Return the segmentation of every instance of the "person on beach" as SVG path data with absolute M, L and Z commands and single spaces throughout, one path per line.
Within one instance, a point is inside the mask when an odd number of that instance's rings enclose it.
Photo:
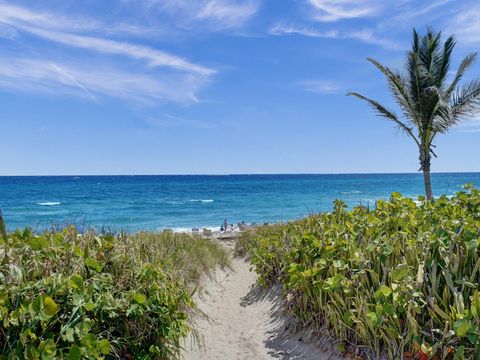
M 228 227 L 227 219 L 224 219 L 224 222 L 223 227 L 225 231 L 229 228 Z

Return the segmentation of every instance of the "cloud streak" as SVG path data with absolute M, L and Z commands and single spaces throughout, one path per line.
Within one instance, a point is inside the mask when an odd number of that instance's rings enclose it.
M 480 9 L 480 5 L 477 5 L 467 10 L 458 12 L 451 20 L 447 25 L 447 31 L 455 34 L 463 43 L 470 44 L 480 44 L 480 19 L 479 15 Z
M 378 36 L 372 29 L 366 29 L 346 31 L 333 30 L 321 31 L 313 27 L 308 27 L 278 23 L 269 29 L 269 33 L 276 36 L 287 35 L 298 35 L 316 38 L 339 39 L 354 39 L 366 43 L 380 46 L 389 49 L 397 49 L 401 46 L 395 41 Z
M 197 73 L 201 75 L 211 75 L 215 73 L 214 70 L 194 64 L 180 57 L 144 46 L 94 37 L 66 33 L 35 28 L 28 26 L 19 26 L 20 29 L 43 38 L 69 46 L 91 50 L 102 53 L 127 56 L 134 59 L 145 60 L 150 67 L 168 67 L 176 70 Z
M 113 66 L 98 67 L 76 63 L 58 63 L 46 60 L 22 58 L 9 58 L 1 57 L 0 62 L 0 86 L 10 90 L 50 94 L 76 96 L 96 101 L 105 96 L 118 98 L 148 105 L 171 101 L 182 103 L 197 102 L 195 92 L 204 84 L 191 77 L 187 77 L 176 74 L 165 74 L 154 77 L 147 73 L 138 71 L 133 73 L 124 69 Z
M 0 74 L 0 86 L 17 91 L 32 91 L 52 93 L 65 93 L 95 99 L 106 96 L 119 98 L 129 101 L 152 103 L 160 101 L 189 102 L 198 101 L 196 91 L 206 85 L 217 70 L 197 64 L 184 58 L 155 48 L 126 41 L 113 40 L 106 37 L 116 31 L 116 25 L 110 28 L 96 19 L 74 18 L 44 11 L 34 12 L 26 8 L 10 5 L 0 2 L 0 36 L 14 44 L 18 44 L 17 51 L 2 55 Z M 34 36 L 44 42 L 46 41 L 56 46 L 49 45 L 48 56 L 43 55 L 43 43 L 36 47 L 22 45 L 23 35 Z M 94 55 L 85 54 L 86 63 L 81 63 L 72 58 L 64 51 L 65 47 L 69 49 L 76 48 Z M 118 36 L 130 31 L 135 32 L 137 27 L 127 27 L 114 34 Z
M 220 0 L 212 0 L 205 3 L 204 6 L 199 9 L 197 14 L 196 19 L 216 22 L 218 27 L 223 28 L 236 28 L 245 24 L 252 16 L 256 14 L 259 8 L 259 5 L 257 1 L 236 2 Z
M 198 0 L 194 1 L 188 0 L 123 0 L 126 2 L 132 4 L 137 7 L 145 7 L 151 14 L 155 9 L 161 12 L 155 14 L 159 16 L 163 13 L 167 13 L 174 16 L 176 24 L 188 29 L 193 29 L 216 31 L 231 30 L 238 29 L 246 25 L 257 13 L 260 7 L 261 0 Z
M 330 81 L 322 80 L 307 80 L 303 81 L 297 82 L 297 86 L 304 91 L 309 92 L 321 94 L 335 94 L 344 93 L 344 91 L 340 85 L 336 83 Z
M 346 19 L 350 19 L 371 16 L 377 14 L 380 10 L 381 2 L 377 1 L 359 0 L 308 0 L 308 2 L 315 12 L 313 18 L 316 20 L 324 22 L 331 22 Z

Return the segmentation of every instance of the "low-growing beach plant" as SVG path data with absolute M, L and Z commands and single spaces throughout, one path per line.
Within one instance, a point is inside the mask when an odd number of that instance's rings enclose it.
M 201 275 L 214 269 L 217 265 L 228 266 L 228 255 L 219 245 L 208 239 L 195 238 L 186 234 L 162 233 L 141 233 L 134 235 L 99 235 L 92 232 L 80 235 L 73 226 L 59 232 L 47 232 L 37 236 L 28 229 L 10 234 L 0 244 L 0 254 L 8 252 L 9 263 L 3 262 L 0 269 L 0 358 L 11 359 L 163 359 L 178 358 L 181 338 L 189 333 L 189 315 L 196 309 L 191 296 Z
M 419 150 L 420 171 L 423 171 L 426 196 L 430 201 L 433 197 L 430 175 L 431 159 L 432 155 L 436 157 L 433 143 L 437 135 L 446 133 L 451 127 L 468 118 L 477 115 L 480 108 L 480 79 L 472 80 L 460 87 L 460 83 L 466 72 L 470 69 L 477 59 L 477 53 L 471 53 L 462 60 L 453 78 L 449 80 L 453 52 L 456 42 L 452 35 L 442 45 L 440 32 L 435 32 L 429 28 L 423 37 L 413 30 L 412 49 L 407 54 L 405 65 L 405 71 L 401 73 L 384 66 L 374 59 L 367 58 L 387 79 L 389 88 L 395 100 L 399 105 L 403 115 L 403 119 L 383 105 L 356 92 L 352 92 L 348 94 L 366 101 L 375 110 L 377 114 L 395 123 L 399 129 L 413 139 Z
M 378 201 L 375 208 L 357 207 L 349 212 L 341 201 L 336 201 L 332 212 L 315 215 L 286 225 L 260 228 L 256 237 L 242 243 L 252 256 L 252 263 L 259 275 L 259 282 L 266 286 L 281 282 L 285 298 L 286 310 L 296 318 L 301 326 L 333 339 L 340 351 L 364 358 L 375 359 L 386 357 L 393 359 L 478 359 L 480 351 L 480 191 L 468 185 L 465 190 L 450 198 L 442 196 L 433 203 L 420 196 L 416 201 L 394 192 L 388 201 Z

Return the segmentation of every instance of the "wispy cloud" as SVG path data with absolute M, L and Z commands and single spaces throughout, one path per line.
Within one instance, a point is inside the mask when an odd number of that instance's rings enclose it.
M 480 43 L 480 4 L 477 4 L 467 8 L 463 11 L 459 11 L 456 15 L 451 18 L 446 27 L 446 30 L 451 33 L 454 33 L 461 41 L 463 43 L 469 44 Z
M 33 25 L 39 28 L 54 30 L 54 29 L 68 32 L 97 33 L 105 35 L 118 35 L 151 36 L 155 34 L 162 34 L 166 31 L 158 26 L 154 27 L 147 27 L 125 22 L 104 23 L 98 20 L 78 15 L 74 17 L 67 16 L 56 12 L 43 11 L 39 11 L 23 7 L 17 5 L 13 5 L 0 1 L 0 23 L 7 25 L 11 25 L 15 27 L 25 25 Z
M 316 20 L 326 22 L 336 21 L 344 19 L 349 19 L 370 16 L 374 15 L 380 12 L 380 8 L 382 3 L 381 1 L 355 0 L 308 0 L 308 2 L 314 10 L 313 18 Z
M 273 35 L 286 35 L 293 34 L 302 35 L 310 37 L 325 38 L 339 38 L 339 32 L 335 30 L 331 31 L 320 31 L 312 27 L 297 26 L 278 23 L 270 28 L 269 33 Z
M 400 24 L 399 23 L 411 21 L 415 19 L 424 15 L 429 15 L 430 19 L 432 20 L 444 13 L 436 11 L 455 0 L 438 0 L 431 3 L 421 4 L 420 5 L 416 2 L 409 1 L 401 2 L 397 5 L 400 7 L 396 13 L 396 15 L 392 17 L 388 16 L 390 25 Z M 432 10 L 436 10 L 435 14 Z
M 48 56 L 43 54 L 43 42 L 37 47 L 20 45 L 15 53 L 2 54 L 2 69 L 0 69 L 0 86 L 11 90 L 66 93 L 95 99 L 100 96 L 118 97 L 130 101 L 137 101 L 148 103 L 163 101 L 188 102 L 197 101 L 196 91 L 209 82 L 211 76 L 216 73 L 215 69 L 196 64 L 187 59 L 155 48 L 126 41 L 112 40 L 107 37 L 114 32 L 117 37 L 128 31 L 134 32 L 138 29 L 134 26 L 115 32 L 115 28 L 94 19 L 79 17 L 73 18 L 60 14 L 44 11 L 35 12 L 23 7 L 10 5 L 0 2 L 0 37 L 11 40 L 13 44 L 22 44 L 22 35 L 27 34 L 50 43 Z M 90 52 L 93 56 L 85 55 L 86 61 L 80 62 L 73 58 L 69 59 L 64 47 Z
M 72 34 L 56 31 L 52 31 L 26 26 L 19 26 L 20 29 L 24 30 L 40 37 L 66 45 L 95 51 L 102 53 L 128 56 L 134 59 L 146 60 L 149 67 L 159 67 L 163 66 L 182 71 L 192 72 L 204 75 L 210 75 L 216 72 L 214 70 L 194 64 L 180 57 L 161 51 L 144 46 L 129 43 L 94 37 Z
M 80 63 L 59 63 L 46 60 L 17 58 L 13 59 L 2 57 L 0 61 L 0 86 L 10 90 L 48 94 L 77 96 L 91 100 L 98 100 L 104 96 L 113 97 L 144 104 L 157 104 L 161 102 L 173 101 L 181 103 L 196 102 L 196 91 L 205 84 L 195 78 L 176 74 L 160 74 L 156 76 L 140 71 L 134 72 L 111 65 L 99 67 L 95 65 L 84 65 Z
M 202 20 L 213 21 L 217 23 L 217 26 L 228 28 L 232 28 L 241 26 L 247 22 L 258 10 L 260 4 L 256 1 L 246 1 L 240 3 L 222 0 L 212 0 L 205 3 L 196 16 L 197 19 Z
M 188 0 L 123 0 L 126 2 L 135 4 L 135 6 L 143 6 L 148 8 L 150 12 L 155 9 L 174 15 L 175 21 L 178 25 L 188 28 L 201 28 L 216 31 L 235 29 L 242 27 L 259 11 L 261 0 L 198 0 L 194 1 Z
M 307 80 L 303 81 L 297 82 L 297 86 L 301 89 L 305 91 L 310 92 L 322 94 L 338 94 L 344 92 L 343 88 L 337 83 L 331 81 L 321 80 Z
M 365 29 L 346 31 L 333 30 L 321 31 L 313 27 L 306 27 L 279 23 L 271 27 L 269 33 L 273 35 L 300 35 L 309 37 L 320 38 L 351 39 L 359 40 L 365 43 L 377 45 L 389 49 L 397 49 L 401 46 L 396 41 L 382 37 L 376 34 L 376 32 L 370 29 Z

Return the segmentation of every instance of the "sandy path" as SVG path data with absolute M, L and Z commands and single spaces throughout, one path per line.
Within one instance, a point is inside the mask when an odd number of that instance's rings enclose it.
M 242 259 L 234 258 L 232 262 L 233 271 L 218 271 L 214 280 L 209 280 L 203 289 L 201 297 L 197 302 L 200 310 L 206 314 L 208 319 L 202 317 L 196 320 L 196 328 L 203 345 L 201 350 L 191 338 L 185 342 L 183 356 L 186 360 L 221 360 L 294 359 L 337 359 L 331 355 L 326 354 L 310 345 L 305 344 L 293 337 L 288 337 L 285 332 L 285 325 L 281 319 L 279 307 L 279 297 L 272 292 L 266 293 L 256 286 L 257 275 L 249 270 L 250 265 Z

